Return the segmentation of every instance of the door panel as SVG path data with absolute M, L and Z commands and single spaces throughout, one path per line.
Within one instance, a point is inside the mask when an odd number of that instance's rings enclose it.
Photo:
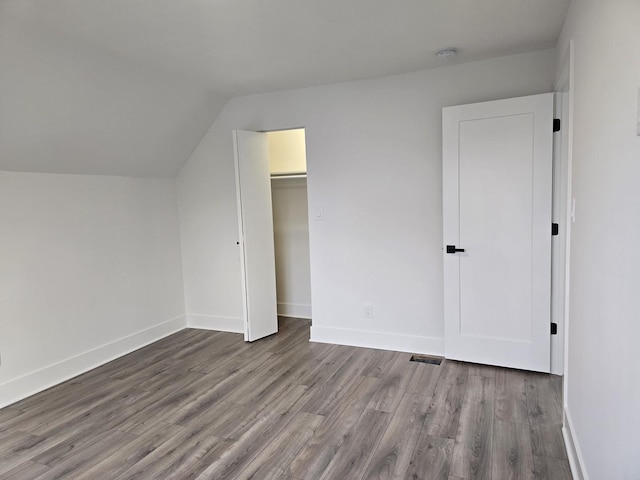
M 550 281 L 552 133 L 553 96 L 548 94 L 443 109 L 444 243 L 466 249 L 463 253 L 444 254 L 445 320 L 445 353 L 448 358 L 532 370 L 549 371 L 550 339 L 549 295 Z
M 233 132 L 236 175 L 236 184 L 239 224 L 240 251 L 243 286 L 243 303 L 245 327 L 245 340 L 253 341 L 275 333 L 278 329 L 275 272 L 275 261 L 272 206 L 267 134 L 237 130 Z
M 531 239 L 532 177 L 531 135 L 534 117 L 528 115 L 482 119 L 460 123 L 460 172 L 459 177 L 460 195 L 460 245 L 467 247 L 467 254 L 460 264 L 460 313 L 461 331 L 462 335 L 512 339 L 523 341 L 531 341 L 531 251 L 527 248 L 517 248 L 518 245 L 528 245 Z M 494 292 L 511 292 L 510 296 L 494 295 Z M 503 137 L 500 142 L 495 142 L 495 131 Z M 502 315 L 491 315 L 500 309 Z M 492 322 L 484 321 L 492 316 Z

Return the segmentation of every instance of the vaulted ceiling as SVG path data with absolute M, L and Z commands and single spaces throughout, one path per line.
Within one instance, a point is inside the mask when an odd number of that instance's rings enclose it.
M 443 47 L 458 47 L 457 63 L 555 46 L 570 0 L 129 0 L 0 0 L 0 170 L 172 177 L 177 173 L 228 99 L 233 96 L 409 72 L 442 65 L 434 52 Z

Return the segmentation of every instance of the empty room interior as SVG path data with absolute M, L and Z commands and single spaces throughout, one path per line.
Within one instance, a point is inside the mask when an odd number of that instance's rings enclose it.
M 48 0 L 0 0 L 0 479 L 254 479 L 258 480 L 477 479 L 640 480 L 640 384 L 635 337 L 640 335 L 640 5 L 637 0 L 306 0 Z

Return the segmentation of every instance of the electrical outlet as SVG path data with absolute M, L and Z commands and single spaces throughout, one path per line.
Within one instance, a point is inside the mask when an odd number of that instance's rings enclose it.
M 363 317 L 365 318 L 369 318 L 369 319 L 373 318 L 373 304 L 367 303 L 366 302 L 363 306 Z

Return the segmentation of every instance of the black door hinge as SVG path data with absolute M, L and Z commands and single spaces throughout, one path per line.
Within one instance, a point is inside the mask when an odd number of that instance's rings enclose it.
M 552 223 L 552 235 L 555 236 L 559 235 L 559 224 L 557 223 Z
M 561 120 L 559 119 L 554 119 L 553 122 L 553 132 L 557 132 L 561 130 Z
M 557 335 L 557 323 L 551 323 L 551 335 Z

